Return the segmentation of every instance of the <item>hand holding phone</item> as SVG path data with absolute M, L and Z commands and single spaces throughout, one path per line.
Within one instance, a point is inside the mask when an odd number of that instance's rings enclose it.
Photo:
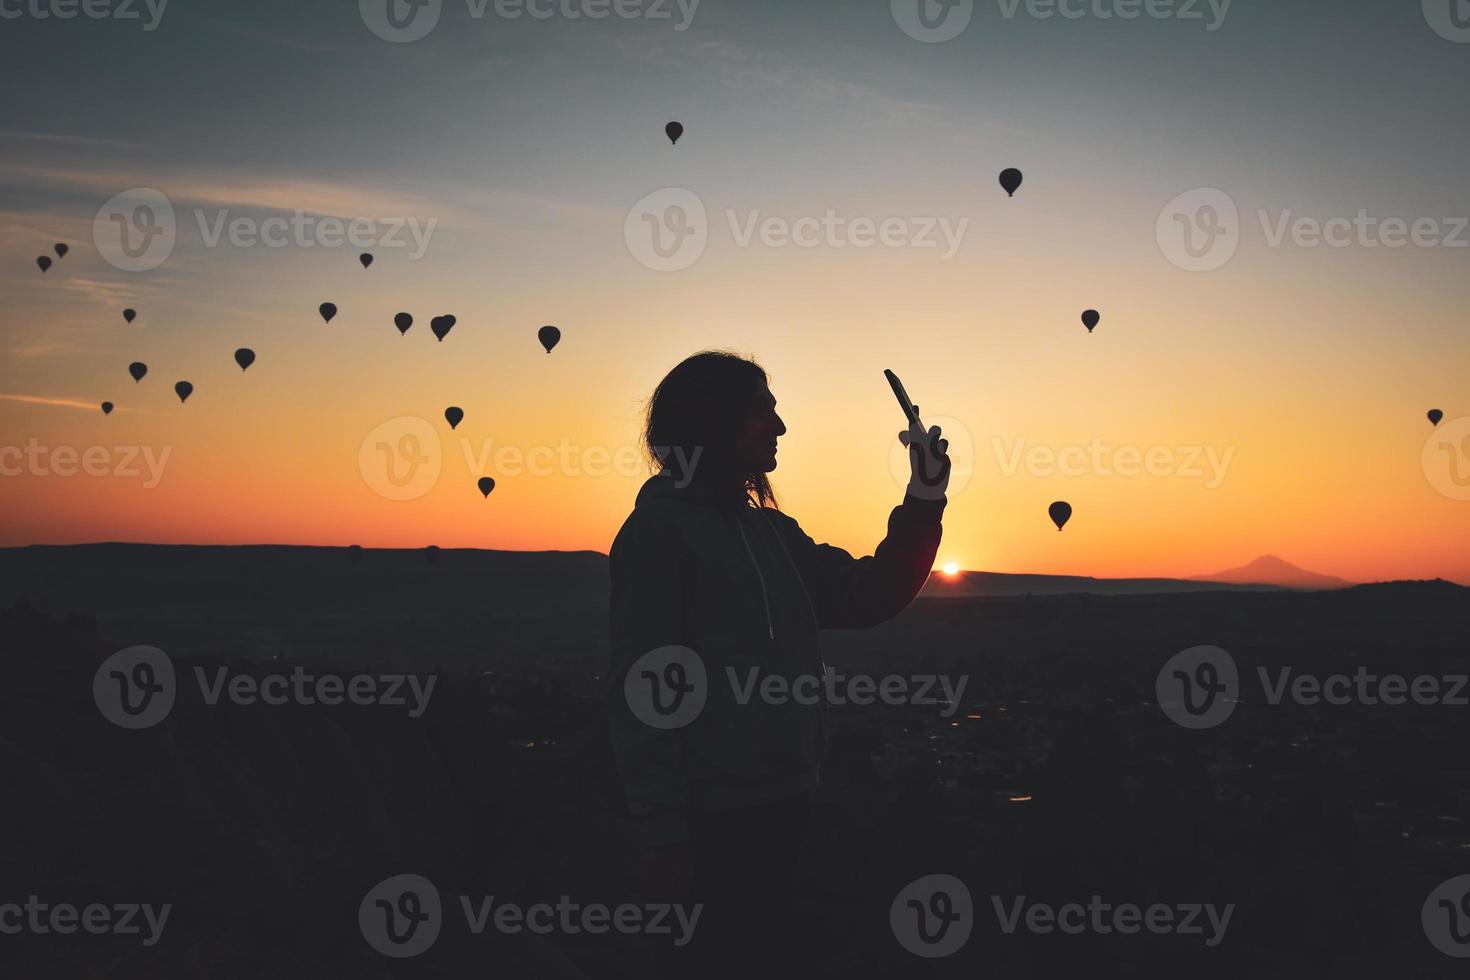
M 909 423 L 909 428 L 899 434 L 900 443 L 908 447 L 911 469 L 907 493 L 921 499 L 942 499 L 947 488 L 951 465 L 947 454 L 948 442 L 943 437 L 939 426 L 924 428 L 917 406 L 913 404 L 898 377 L 890 370 L 885 369 L 884 373 Z

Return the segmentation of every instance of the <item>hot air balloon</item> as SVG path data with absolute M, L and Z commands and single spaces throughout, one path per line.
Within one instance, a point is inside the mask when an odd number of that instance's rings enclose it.
M 1432 409 L 1427 413 L 1427 417 L 1433 426 L 1437 426 L 1443 418 L 1443 412 L 1438 409 Z
M 360 545 L 354 544 L 349 546 L 348 551 L 348 556 L 351 563 L 356 564 L 361 560 L 362 554 L 362 549 Z
M 455 315 L 444 315 L 431 318 L 431 330 L 439 341 L 441 342 L 457 321 Z
M 464 413 L 462 409 L 455 406 L 451 406 L 445 410 L 444 415 L 453 430 L 464 417 Z
M 130 374 L 136 382 L 140 381 L 146 374 L 148 369 L 145 363 L 139 362 L 134 362 L 129 365 L 128 369 Z
M 1071 505 L 1063 501 L 1058 501 L 1051 504 L 1049 508 L 1048 513 L 1060 532 L 1072 515 L 1072 509 Z
M 1007 168 L 1000 173 L 999 178 L 1000 185 L 1006 190 L 1008 196 L 1013 196 L 1016 190 L 1021 186 L 1023 179 L 1023 175 L 1018 169 L 1012 168 Z
M 363 253 L 359 255 L 359 260 L 365 270 L 372 264 L 374 257 L 369 253 Z
M 426 557 L 429 563 L 436 563 L 439 556 L 439 546 L 435 545 L 430 545 L 426 547 Z
M 329 323 L 338 312 L 336 305 L 330 302 L 324 302 L 319 307 L 319 312 L 325 322 Z
M 406 334 L 407 330 L 413 325 L 413 318 L 409 313 L 401 312 L 394 317 L 394 322 L 401 335 Z
M 548 355 L 560 340 L 561 334 L 557 327 L 548 325 L 541 328 L 538 332 L 538 338 Z
M 192 393 L 193 387 L 191 383 L 187 381 L 180 381 L 175 384 L 174 389 L 180 399 L 181 403 L 186 402 L 188 398 Z
M 108 401 L 101 402 L 101 409 L 105 415 L 110 415 L 114 407 L 112 402 Z
M 251 349 L 241 347 L 234 352 L 234 359 L 243 372 L 251 366 L 256 358 L 255 352 Z
M 495 485 L 495 481 L 489 477 L 481 477 L 477 482 L 478 487 L 483 496 L 488 497 Z
M 1081 319 L 1090 334 L 1100 321 L 1100 314 L 1095 310 L 1090 309 L 1083 312 Z
M 136 311 L 131 308 L 126 308 L 121 312 L 126 323 L 132 323 L 136 316 Z
M 47 256 L 44 255 L 37 257 L 36 261 L 39 268 L 44 273 L 52 266 L 52 260 Z
M 677 142 L 684 132 L 684 127 L 680 122 L 672 121 L 665 126 L 665 131 L 672 144 L 677 144 Z
M 69 250 L 69 246 L 64 243 L 56 243 L 53 247 L 58 258 L 62 258 L 65 257 Z

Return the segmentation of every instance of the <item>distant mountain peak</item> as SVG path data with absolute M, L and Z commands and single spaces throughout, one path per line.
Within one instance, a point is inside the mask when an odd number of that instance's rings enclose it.
M 1266 584 L 1298 589 L 1335 589 L 1351 587 L 1354 583 L 1340 578 L 1306 570 L 1274 554 L 1265 554 L 1243 566 L 1208 575 L 1195 576 L 1193 580 L 1221 582 L 1236 584 Z

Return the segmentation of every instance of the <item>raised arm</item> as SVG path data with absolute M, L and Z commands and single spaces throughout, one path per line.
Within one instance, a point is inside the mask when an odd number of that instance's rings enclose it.
M 931 572 L 942 534 L 941 522 L 951 465 L 940 427 L 934 426 L 926 431 L 916 424 L 898 436 L 909 451 L 911 475 L 903 502 L 890 512 L 886 535 L 871 557 L 855 558 L 843 549 L 814 542 L 793 519 L 781 514 L 772 517 L 803 577 L 822 628 L 866 628 L 888 620 L 904 609 L 922 588 Z
M 903 502 L 889 513 L 886 535 L 870 557 L 855 558 L 844 549 L 814 542 L 789 516 L 774 517 L 773 524 L 783 529 L 783 539 L 801 573 L 822 628 L 850 629 L 872 627 L 893 617 L 910 603 L 925 584 L 932 568 L 942 534 L 941 518 L 946 500 L 926 500 L 907 494 Z

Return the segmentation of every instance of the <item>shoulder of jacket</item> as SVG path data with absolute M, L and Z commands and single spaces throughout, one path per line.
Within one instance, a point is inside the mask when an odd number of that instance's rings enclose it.
M 613 550 L 621 543 L 634 538 L 654 538 L 665 536 L 676 540 L 679 536 L 679 527 L 687 506 L 683 501 L 669 498 L 658 498 L 640 502 L 624 521 L 613 542 Z
M 758 508 L 757 513 L 757 519 L 767 520 L 771 525 L 788 534 L 800 536 L 805 534 L 795 519 L 781 511 L 770 508 Z

